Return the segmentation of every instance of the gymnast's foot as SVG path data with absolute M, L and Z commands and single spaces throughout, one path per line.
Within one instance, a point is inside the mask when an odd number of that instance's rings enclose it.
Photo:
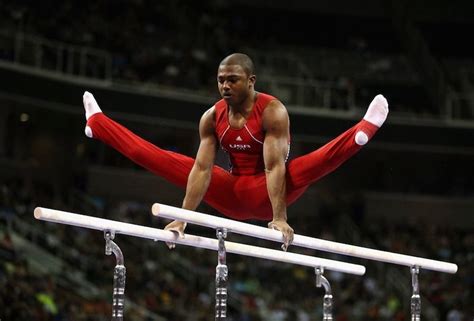
M 96 101 L 94 97 L 91 93 L 90 93 L 86 91 L 85 92 L 83 96 L 83 103 L 85 110 L 85 115 L 87 121 L 94 114 L 102 112 Z M 85 126 L 85 135 L 90 138 L 94 137 L 93 136 L 92 130 L 89 126 Z
M 373 100 L 370 104 L 366 113 L 363 119 L 380 128 L 382 126 L 386 119 L 389 111 L 388 107 L 388 103 L 386 99 L 383 95 L 379 94 Z M 355 142 L 359 145 L 364 145 L 368 142 L 369 138 L 368 138 L 367 134 L 362 131 L 358 131 L 355 136 Z

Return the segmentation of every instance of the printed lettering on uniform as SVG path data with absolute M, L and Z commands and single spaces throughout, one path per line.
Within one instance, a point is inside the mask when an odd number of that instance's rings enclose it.
M 229 144 L 229 148 L 237 150 L 247 150 L 251 148 L 251 145 L 247 144 Z

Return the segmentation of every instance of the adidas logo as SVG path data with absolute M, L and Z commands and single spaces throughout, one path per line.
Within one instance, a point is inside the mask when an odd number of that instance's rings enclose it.
M 242 141 L 242 139 L 239 135 L 236 139 L 236 141 Z

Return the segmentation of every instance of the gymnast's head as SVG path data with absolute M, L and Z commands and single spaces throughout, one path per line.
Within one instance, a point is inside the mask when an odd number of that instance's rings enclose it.
M 219 65 L 217 73 L 218 88 L 221 95 L 229 104 L 231 99 L 237 102 L 241 99 L 243 99 L 254 91 L 254 85 L 256 80 L 255 69 L 254 65 L 250 57 L 242 53 L 233 53 L 222 60 Z

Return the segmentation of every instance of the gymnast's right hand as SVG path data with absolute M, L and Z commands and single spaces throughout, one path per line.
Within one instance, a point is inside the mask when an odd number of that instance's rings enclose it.
M 164 229 L 165 230 L 174 232 L 176 235 L 176 237 L 183 238 L 184 238 L 184 231 L 186 227 L 187 223 L 185 222 L 177 221 L 175 220 L 167 225 Z M 169 248 L 170 249 L 174 249 L 176 245 L 175 244 L 175 243 L 170 242 L 166 242 L 166 243 Z

